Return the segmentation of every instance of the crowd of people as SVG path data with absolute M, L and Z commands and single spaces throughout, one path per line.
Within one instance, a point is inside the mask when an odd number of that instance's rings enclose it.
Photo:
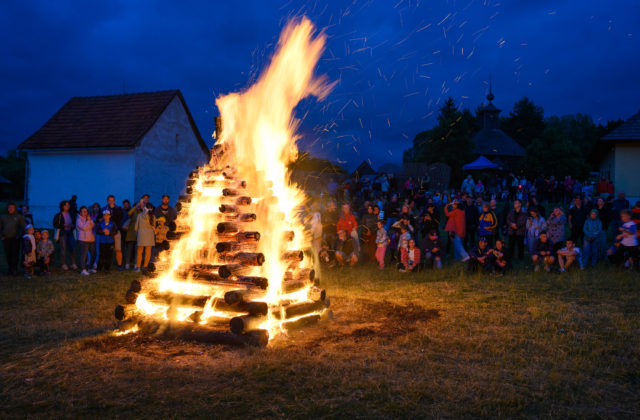
M 341 267 L 370 262 L 382 269 L 391 264 L 402 272 L 412 272 L 428 268 L 441 269 L 445 260 L 464 262 L 469 272 L 493 273 L 500 275 L 513 268 L 532 266 L 534 270 L 564 272 L 574 267 L 581 269 L 606 261 L 612 265 L 629 269 L 638 268 L 638 224 L 640 220 L 640 201 L 632 207 L 622 191 L 615 195 L 612 183 L 604 178 L 592 183 L 578 181 L 568 176 L 561 182 L 541 176 L 532 181 L 509 174 L 489 182 L 475 181 L 470 174 L 465 178 L 458 191 L 429 192 L 428 180 L 408 178 L 401 182 L 392 175 L 364 177 L 358 181 L 348 180 L 341 184 L 331 180 L 319 201 L 325 203 L 323 211 L 316 205 L 310 218 L 316 251 L 322 264 L 328 267 Z M 336 204 L 339 200 L 344 203 L 339 212 Z
M 65 270 L 79 270 L 81 275 L 89 275 L 98 272 L 109 273 L 115 257 L 116 268 L 121 271 L 128 270 L 147 272 L 152 261 L 162 251 L 168 249 L 167 234 L 174 229 L 177 212 L 169 203 L 171 198 L 165 194 L 162 198 L 162 204 L 155 208 L 149 201 L 149 195 L 144 195 L 133 207 L 128 199 L 122 200 L 122 206 L 116 205 L 116 197 L 109 195 L 104 206 L 96 203 L 90 206 L 77 206 L 75 194 L 71 199 L 60 202 L 59 211 L 52 219 L 53 230 L 46 229 L 36 230 L 33 223 L 33 218 L 26 205 L 19 210 L 14 202 L 7 205 L 7 214 L 0 216 L 0 235 L 3 242 L 8 268 L 8 275 L 18 275 L 18 270 L 22 267 L 25 277 L 30 277 L 36 274 L 49 275 L 55 258 L 55 244 L 58 243 L 60 269 Z
M 458 190 L 430 192 L 428 179 L 399 179 L 390 174 L 351 179 L 339 184 L 332 179 L 303 215 L 312 237 L 312 246 L 321 265 L 330 268 L 372 263 L 382 270 L 390 265 L 401 272 L 413 272 L 425 269 L 441 269 L 445 263 L 463 262 L 469 271 L 502 275 L 510 269 L 531 266 L 536 270 L 563 272 L 574 267 L 581 269 L 606 261 L 611 265 L 633 269 L 638 267 L 638 224 L 640 220 L 640 202 L 631 207 L 623 192 L 613 195 L 613 184 L 604 178 L 596 183 L 583 183 L 566 176 L 563 182 L 541 176 L 530 182 L 512 174 L 486 182 L 476 181 L 469 175 Z M 21 268 L 27 277 L 37 274 L 48 275 L 55 260 L 54 254 L 57 248 L 61 270 L 77 270 L 83 275 L 109 271 L 114 261 L 118 270 L 147 271 L 158 254 L 168 248 L 167 234 L 174 229 L 177 212 L 170 204 L 170 197 L 165 195 L 160 206 L 154 207 L 146 194 L 134 205 L 125 199 L 119 207 L 114 196 L 109 194 L 105 205 L 77 206 L 77 196 L 61 202 L 59 211 L 53 218 L 52 229 L 35 230 L 29 208 L 9 203 L 6 214 L 0 216 L 0 230 L 10 275 L 16 275 Z

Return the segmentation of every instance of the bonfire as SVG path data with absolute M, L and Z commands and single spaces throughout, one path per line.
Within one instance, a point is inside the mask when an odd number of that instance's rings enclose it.
M 305 199 L 304 193 L 291 182 L 287 165 L 297 157 L 296 134 L 300 121 L 293 116 L 298 102 L 310 95 L 323 100 L 331 89 L 325 77 L 314 77 L 314 69 L 324 49 L 325 35 L 317 34 L 310 20 L 303 18 L 286 25 L 269 65 L 254 84 L 242 92 L 225 95 L 215 100 L 221 115 L 218 139 L 211 151 L 211 162 L 194 170 L 186 182 L 186 194 L 180 197 L 175 232 L 170 233 L 170 249 L 161 254 L 153 277 L 134 281 L 125 296 L 127 305 L 117 305 L 115 314 L 119 322 L 118 334 L 135 332 L 216 343 L 265 345 L 269 340 L 294 328 L 314 323 L 326 315 L 329 302 L 315 275 L 310 237 L 302 221 L 301 208 Z

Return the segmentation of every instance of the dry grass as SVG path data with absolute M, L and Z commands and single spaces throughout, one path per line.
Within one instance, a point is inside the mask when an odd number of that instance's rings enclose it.
M 638 417 L 640 413 L 640 348 L 639 281 L 637 274 L 615 273 L 605 269 L 564 275 L 525 274 L 494 278 L 464 275 L 458 267 L 451 267 L 439 273 L 428 272 L 410 275 L 364 268 L 327 273 L 322 280 L 330 295 L 335 319 L 294 333 L 287 339 L 277 340 L 265 349 L 240 349 L 151 339 L 137 336 L 110 337 L 113 306 L 122 299 L 133 274 L 83 278 L 72 273 L 43 279 L 0 278 L 0 411 L 3 417 L 208 417 L 221 418 L 272 417 L 302 418 L 317 417 Z

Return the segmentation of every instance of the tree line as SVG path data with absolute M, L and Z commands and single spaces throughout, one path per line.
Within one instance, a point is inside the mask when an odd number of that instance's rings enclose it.
M 583 180 L 591 171 L 597 170 L 603 147 L 599 139 L 619 126 L 624 120 L 609 121 L 605 124 L 595 123 L 590 115 L 578 114 L 545 117 L 543 108 L 528 98 L 524 97 L 515 103 L 513 109 L 508 116 L 500 117 L 500 128 L 518 143 L 525 148 L 526 154 L 514 171 L 530 178 L 540 175 L 562 177 L 569 175 Z M 404 152 L 403 162 L 445 163 L 451 167 L 451 183 L 460 183 L 463 177 L 462 166 L 474 160 L 473 145 L 471 139 L 475 133 L 482 129 L 481 113 L 482 107 L 478 107 L 473 114 L 469 109 L 458 107 L 450 96 L 439 110 L 437 124 L 431 129 L 418 133 L 413 140 L 413 146 Z

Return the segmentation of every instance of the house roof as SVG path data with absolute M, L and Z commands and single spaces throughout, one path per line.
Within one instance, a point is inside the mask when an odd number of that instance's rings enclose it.
M 364 161 L 358 166 L 358 168 L 350 175 L 353 176 L 358 176 L 373 175 L 376 173 L 373 169 L 369 164 L 368 162 Z
M 172 100 L 177 96 L 183 105 L 195 135 L 203 151 L 208 155 L 209 151 L 199 132 L 180 90 L 163 91 L 92 97 L 73 97 L 60 109 L 35 133 L 19 145 L 19 149 L 35 150 L 40 149 L 81 149 L 104 148 L 134 148 L 144 136 L 153 126 Z
M 474 153 L 479 155 L 502 156 L 521 157 L 525 155 L 525 149 L 501 130 L 497 129 L 484 128 L 475 134 L 471 139 L 474 144 Z
M 601 138 L 606 141 L 619 141 L 640 140 L 640 112 L 631 117 L 626 121 L 614 130 L 608 134 Z

